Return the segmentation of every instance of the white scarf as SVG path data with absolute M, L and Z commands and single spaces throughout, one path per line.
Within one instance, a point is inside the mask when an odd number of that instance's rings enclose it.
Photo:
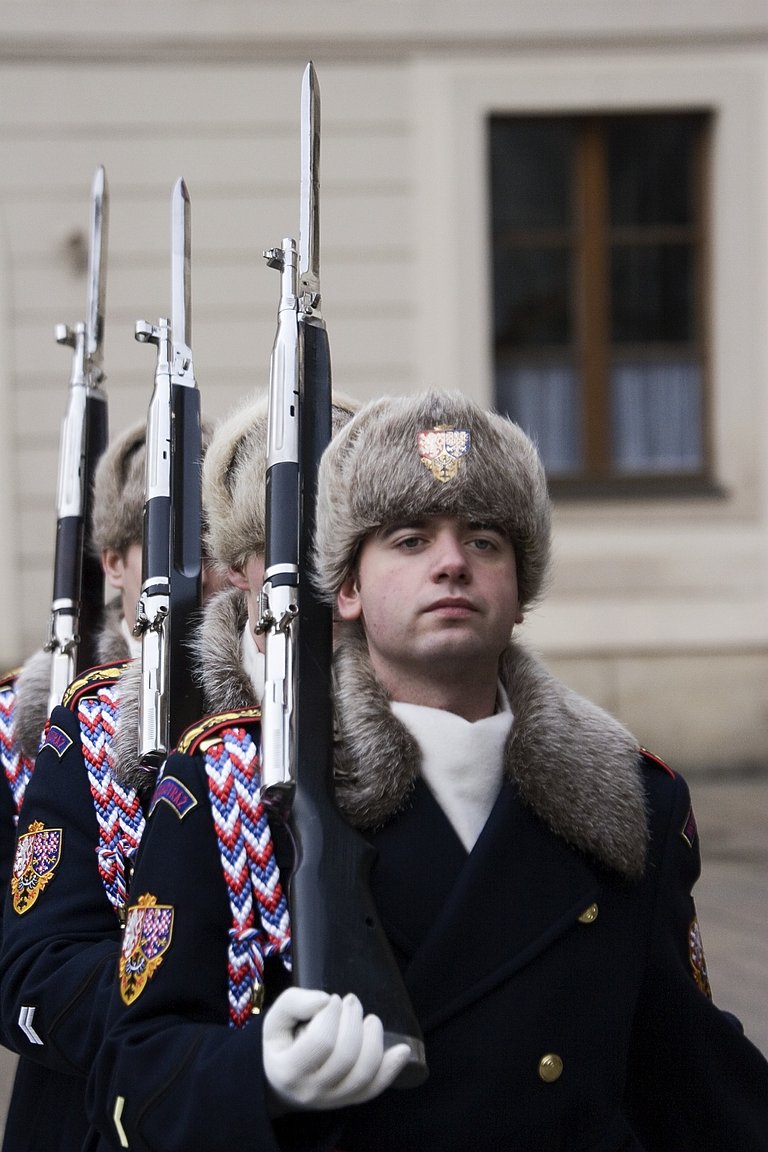
M 421 774 L 468 852 L 472 850 L 497 798 L 503 778 L 503 752 L 513 721 L 513 716 L 504 689 L 499 685 L 496 714 L 472 723 L 453 713 L 428 707 L 392 701 L 390 706 L 393 713 L 414 737 L 422 753 Z

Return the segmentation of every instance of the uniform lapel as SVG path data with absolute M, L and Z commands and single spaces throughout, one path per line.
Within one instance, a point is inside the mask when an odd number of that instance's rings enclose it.
M 422 779 L 416 779 L 410 803 L 399 815 L 374 834 L 368 836 L 378 853 L 371 875 L 371 889 L 385 932 L 406 963 L 410 962 L 442 911 L 468 859 L 468 855 L 444 813 Z
M 376 871 L 377 901 L 382 891 L 399 894 L 400 904 L 385 899 L 383 918 L 394 942 L 415 949 L 405 975 L 415 1008 L 425 1030 L 441 1021 L 526 965 L 570 927 L 598 893 L 598 880 L 583 859 L 550 831 L 520 802 L 516 786 L 507 780 L 472 853 L 467 855 L 436 802 L 422 784 L 408 813 L 400 815 L 378 842 L 380 856 Z

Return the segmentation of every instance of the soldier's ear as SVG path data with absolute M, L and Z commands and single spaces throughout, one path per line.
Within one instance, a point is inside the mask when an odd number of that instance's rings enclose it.
M 237 568 L 230 566 L 228 568 L 228 578 L 230 583 L 236 588 L 243 591 L 249 591 L 249 585 L 248 580 L 244 572 Z
M 104 573 L 111 586 L 118 590 L 123 588 L 125 570 L 125 562 L 122 553 L 116 549 L 112 548 L 106 548 L 101 551 L 100 558 L 101 566 Z
M 356 575 L 351 575 L 346 578 L 337 595 L 337 608 L 339 619 L 346 621 L 358 620 L 362 614 L 362 604 Z

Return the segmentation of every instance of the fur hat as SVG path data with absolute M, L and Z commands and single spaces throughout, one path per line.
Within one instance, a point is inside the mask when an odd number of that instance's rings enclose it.
M 316 550 L 318 587 L 332 602 L 354 565 L 360 545 L 368 534 L 388 524 L 432 516 L 451 515 L 502 530 L 515 546 L 520 604 L 524 609 L 541 594 L 550 556 L 550 504 L 543 466 L 535 446 L 519 427 L 507 418 L 484 410 L 461 394 L 434 391 L 411 397 L 382 398 L 365 405 L 327 448 L 320 466 Z
M 142 541 L 145 476 L 146 420 L 129 428 L 111 442 L 99 461 L 94 478 L 92 545 L 95 554 L 112 549 L 122 554 L 133 544 Z
M 223 568 L 232 567 L 242 572 L 252 554 L 265 552 L 265 489 L 268 395 L 264 392 L 250 397 L 217 427 L 205 459 L 203 470 L 203 502 L 206 520 L 206 542 L 209 555 Z M 332 413 L 332 429 L 334 436 L 359 407 L 357 402 L 348 397 L 334 393 Z
M 123 555 L 132 544 L 141 543 L 143 535 L 143 514 L 145 499 L 145 472 L 146 420 L 128 428 L 110 443 L 98 463 L 94 478 L 93 520 L 91 538 L 92 550 L 99 556 L 103 550 L 114 549 Z M 212 425 L 203 418 L 202 423 L 202 446 L 204 453 L 211 441 Z

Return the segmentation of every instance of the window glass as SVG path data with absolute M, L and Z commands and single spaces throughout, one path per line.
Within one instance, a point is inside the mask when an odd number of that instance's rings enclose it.
M 489 122 L 493 309 L 496 404 L 524 426 L 539 444 L 550 478 L 568 495 L 635 484 L 640 492 L 654 479 L 707 482 L 704 302 L 705 269 L 704 162 L 708 116 L 685 114 L 540 117 L 493 116 Z

